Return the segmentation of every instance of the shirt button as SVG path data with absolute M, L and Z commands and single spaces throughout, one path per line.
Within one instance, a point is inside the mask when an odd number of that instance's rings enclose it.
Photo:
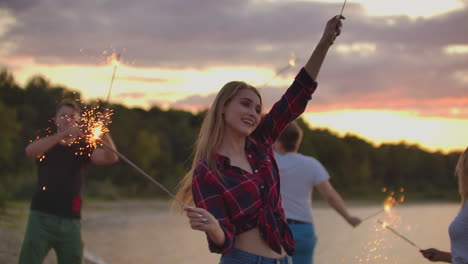
M 264 185 L 260 185 L 260 189 L 264 189 Z
M 256 169 L 253 171 L 256 173 L 258 173 L 258 170 Z
M 251 158 L 253 156 L 249 154 L 248 157 Z

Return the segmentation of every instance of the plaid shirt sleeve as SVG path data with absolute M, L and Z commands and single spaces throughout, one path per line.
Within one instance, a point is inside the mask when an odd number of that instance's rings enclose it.
M 234 244 L 234 239 L 235 227 L 230 221 L 229 216 L 226 210 L 226 206 L 223 198 L 224 188 L 220 180 L 213 171 L 209 169 L 205 163 L 200 161 L 195 168 L 192 181 L 192 191 L 195 204 L 197 207 L 202 208 L 208 211 L 219 221 L 220 225 L 224 232 L 225 236 L 225 240 L 224 244 L 220 246 L 215 244 L 207 234 L 207 238 L 210 251 L 214 253 L 219 253 L 224 254 L 229 252 L 232 248 Z
M 269 113 L 264 116 L 256 130 L 253 132 L 253 136 L 263 142 L 273 144 L 277 138 L 288 124 L 304 112 L 306 106 L 317 86 L 317 82 L 310 77 L 303 67 L 291 85 L 279 101 L 274 104 Z

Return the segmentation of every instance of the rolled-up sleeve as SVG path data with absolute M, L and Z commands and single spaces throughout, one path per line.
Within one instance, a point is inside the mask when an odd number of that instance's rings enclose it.
M 194 171 L 192 182 L 192 191 L 195 204 L 197 207 L 202 208 L 210 212 L 218 221 L 225 234 L 225 240 L 224 244 L 220 246 L 215 244 L 207 234 L 207 236 L 210 252 L 217 253 L 226 254 L 232 249 L 234 242 L 235 227 L 231 222 L 226 207 L 223 196 L 224 191 L 220 180 L 213 171 L 209 170 L 207 166 L 201 162 L 199 162 Z
M 263 142 L 271 144 L 275 141 L 287 125 L 305 111 L 306 106 L 317 86 L 317 82 L 310 77 L 303 67 L 289 88 L 288 88 L 279 101 L 274 104 L 269 113 L 265 115 L 257 128 L 253 133 L 253 136 Z

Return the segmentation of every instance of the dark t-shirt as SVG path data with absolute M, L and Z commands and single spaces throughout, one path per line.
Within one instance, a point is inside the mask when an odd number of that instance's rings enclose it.
M 82 200 L 81 193 L 84 181 L 84 177 L 86 165 L 90 162 L 90 155 L 83 153 L 83 148 L 84 144 L 73 144 L 72 146 L 56 144 L 44 154 L 46 156 L 41 161 L 37 160 L 38 172 L 38 183 L 37 188 L 32 200 L 31 209 L 45 213 L 62 217 L 71 218 L 81 218 L 81 202 Z

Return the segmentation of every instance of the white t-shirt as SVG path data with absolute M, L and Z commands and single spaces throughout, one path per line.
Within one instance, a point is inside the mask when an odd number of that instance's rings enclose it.
M 313 187 L 329 179 L 330 177 L 326 170 L 320 162 L 314 158 L 294 152 L 289 152 L 282 155 L 275 152 L 275 156 L 279 169 L 281 180 L 281 184 L 280 189 L 282 197 L 282 204 L 287 218 L 304 222 L 313 223 L 312 210 L 312 199 Z
M 449 226 L 449 232 L 451 244 L 452 263 L 457 264 L 468 264 L 468 201 L 459 213 Z

